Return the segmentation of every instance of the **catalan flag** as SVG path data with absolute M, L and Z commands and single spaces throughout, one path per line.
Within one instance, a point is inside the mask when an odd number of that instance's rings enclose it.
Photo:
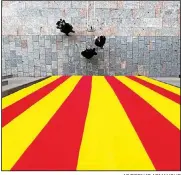
M 3 98 L 2 101 L 2 170 L 180 170 L 180 88 L 175 87 L 144 76 L 52 76 L 42 81 Z

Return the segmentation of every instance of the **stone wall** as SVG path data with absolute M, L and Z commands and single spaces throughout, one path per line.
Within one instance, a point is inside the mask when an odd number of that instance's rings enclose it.
M 86 59 L 81 56 L 80 52 L 87 47 L 94 47 L 94 36 L 69 36 L 71 37 L 56 35 L 41 35 L 43 36 L 36 35 L 31 36 L 3 36 L 2 41 L 3 41 L 2 48 L 2 71 L 3 75 L 8 75 L 12 74 L 15 76 L 36 76 L 34 77 L 53 75 L 105 75 L 129 75 L 142 74 L 148 76 L 159 77 L 178 76 L 180 73 L 180 38 L 176 36 L 170 37 L 163 36 L 161 37 L 141 37 L 143 36 L 135 37 L 124 37 L 120 36 L 114 37 L 107 37 L 107 40 L 104 49 L 98 49 L 98 55 L 89 60 Z
M 180 73 L 180 1 L 94 1 L 88 1 L 3 1 L 2 16 L 2 71 L 3 75 L 26 76 L 42 76 L 62 74 L 71 75 L 114 75 L 143 74 L 149 76 L 178 76 Z M 79 53 L 87 47 L 95 47 L 93 38 L 101 34 L 106 35 L 107 39 L 104 50 L 98 49 L 98 55 L 91 60 L 84 59 Z M 56 28 L 55 24 L 61 17 L 74 26 L 76 33 L 69 37 L 63 35 Z M 87 24 L 95 26 L 96 30 L 94 33 L 86 32 Z M 89 10 L 87 21 L 87 5 Z

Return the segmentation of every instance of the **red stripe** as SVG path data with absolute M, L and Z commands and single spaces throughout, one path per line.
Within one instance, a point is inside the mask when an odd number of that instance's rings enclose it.
M 180 104 L 180 96 L 174 93 L 162 88 L 158 86 L 148 82 L 144 80 L 138 78 L 134 76 L 128 76 L 129 79 L 130 77 L 130 79 L 139 83 L 145 86 L 158 93 L 174 101 L 179 104 Z
M 30 94 L 22 99 L 9 106 L 2 110 L 2 127 L 4 127 L 6 125 L 22 113 L 37 102 L 47 95 L 62 83 L 66 81 L 69 77 L 70 76 L 62 76 L 49 84 Z
M 81 79 L 78 84 L 70 95 L 58 110 L 49 122 L 26 151 L 25 152 L 12 169 L 13 170 L 76 170 L 80 146 L 82 138 L 84 127 L 85 121 L 87 114 L 89 103 L 91 90 L 92 76 L 86 76 Z
M 123 106 L 129 118 L 139 137 L 145 149 L 153 163 L 157 171 L 158 170 L 180 170 L 180 130 L 173 125 L 163 116 L 159 113 L 150 105 L 144 100 L 126 86 L 121 82 L 114 77 L 105 77 L 113 89 L 118 98 L 120 102 Z

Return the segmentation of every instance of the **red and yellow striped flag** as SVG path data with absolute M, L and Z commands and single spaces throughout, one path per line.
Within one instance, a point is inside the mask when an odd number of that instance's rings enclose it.
M 2 170 L 180 170 L 180 88 L 175 87 L 143 76 L 60 76 L 53 76 L 42 81 L 8 96 L 2 99 Z

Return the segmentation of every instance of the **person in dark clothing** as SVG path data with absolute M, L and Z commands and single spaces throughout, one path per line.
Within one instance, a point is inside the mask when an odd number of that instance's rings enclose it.
M 68 37 L 70 32 L 75 33 L 75 31 L 73 31 L 73 28 L 71 24 L 70 26 L 70 24 L 65 22 L 65 20 L 59 19 L 61 20 L 56 23 L 57 27 L 55 28 L 60 29 L 61 32 L 66 34 Z
M 91 49 L 87 49 L 81 52 L 81 55 L 86 58 L 89 59 L 93 57 L 93 56 L 98 54 L 95 52 L 95 48 Z
M 102 50 L 103 48 L 103 47 L 106 41 L 106 37 L 104 36 L 100 36 L 96 38 L 95 43 L 96 46 L 101 48 Z

